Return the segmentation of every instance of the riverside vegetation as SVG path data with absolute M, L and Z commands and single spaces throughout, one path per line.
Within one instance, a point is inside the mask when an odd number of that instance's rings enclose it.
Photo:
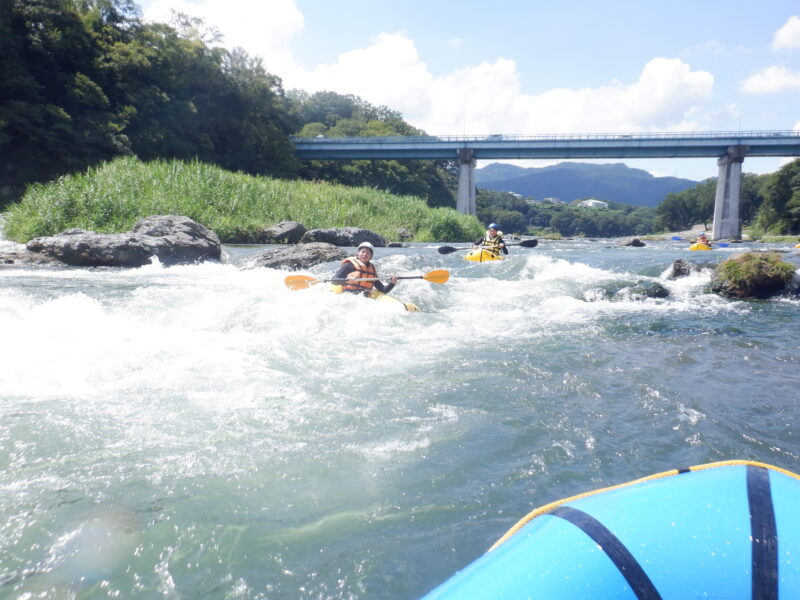
M 351 226 L 355 223 L 391 239 L 397 239 L 400 227 L 410 231 L 415 241 L 466 241 L 480 237 L 484 229 L 475 217 L 461 214 L 451 208 L 431 207 L 418 197 L 398 196 L 371 188 L 282 179 L 228 172 L 218 167 L 196 161 L 158 160 L 145 163 L 129 156 L 89 168 L 86 172 L 62 176 L 52 183 L 31 185 L 21 202 L 10 206 L 5 216 L 4 232 L 8 239 L 23 243 L 35 237 L 54 235 L 72 227 L 104 233 L 127 232 L 137 220 L 155 214 L 177 214 L 186 216 L 215 231 L 223 243 L 245 243 L 254 241 L 259 230 L 282 221 L 299 221 L 309 229 Z
M 234 174 L 226 176 L 225 190 L 206 189 L 201 179 L 192 184 L 193 197 L 171 199 L 155 191 L 150 198 L 135 199 L 115 181 L 97 195 L 88 181 L 83 184 L 89 196 L 84 200 L 63 189 L 76 181 L 57 178 L 87 171 L 95 176 L 105 172 L 103 164 L 125 156 L 147 161 L 196 160 L 234 173 L 283 178 L 291 182 L 266 184 L 294 214 L 304 213 L 307 227 L 330 227 L 343 224 L 372 227 L 394 238 L 391 227 L 402 226 L 414 232 L 417 240 L 461 241 L 475 235 L 476 223 L 422 211 L 422 206 L 409 200 L 390 200 L 391 207 L 363 209 L 381 192 L 367 192 L 362 187 L 423 200 L 428 207 L 456 207 L 456 161 L 299 161 L 293 156 L 292 135 L 336 137 L 424 135 L 387 106 L 374 106 L 355 96 L 284 89 L 281 79 L 269 73 L 261 61 L 239 49 L 230 52 L 217 46 L 218 32 L 200 20 L 176 13 L 171 24 L 145 22 L 133 0 L 38 0 L 34 2 L 12 2 L 0 12 L 0 71 L 4 76 L 0 116 L 0 211 L 28 195 L 24 203 L 37 204 L 51 193 L 58 197 L 49 213 L 57 228 L 67 223 L 105 230 L 124 230 L 155 197 L 170 206 L 189 204 L 194 219 L 216 229 L 226 241 L 246 241 L 257 222 L 266 222 L 281 211 L 276 209 L 257 214 L 259 204 L 272 205 L 271 200 L 230 194 L 240 188 L 252 194 L 252 186 Z M 710 179 L 693 188 L 669 195 L 656 207 L 632 207 L 610 201 L 608 210 L 553 205 L 507 193 L 482 191 L 475 200 L 480 221 L 500 223 L 505 233 L 530 233 L 540 236 L 614 237 L 684 229 L 712 220 L 715 181 Z M 795 160 L 769 176 L 743 175 L 741 216 L 752 237 L 800 234 L 800 161 Z M 43 232 L 33 214 L 26 234 L 13 216 L 14 240 Z M 352 186 L 362 191 L 345 192 L 339 187 L 303 187 L 292 180 L 319 181 Z M 367 212 L 368 220 L 344 222 L 343 215 L 361 218 Z M 297 205 L 305 197 L 313 205 L 306 211 Z M 53 181 L 54 192 L 35 185 Z M 407 202 L 401 219 L 393 211 Z

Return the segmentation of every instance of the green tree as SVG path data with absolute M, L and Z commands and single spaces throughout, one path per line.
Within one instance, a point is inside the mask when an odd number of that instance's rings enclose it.
M 766 233 L 789 235 L 800 234 L 800 158 L 784 166 L 775 173 L 766 177 L 764 186 L 763 201 L 758 211 L 756 221 L 758 226 Z
M 301 162 L 298 171 L 301 177 L 312 180 L 324 180 L 354 186 L 368 186 L 398 194 L 418 196 L 425 199 L 428 205 L 436 207 L 455 207 L 455 176 L 451 166 L 447 161 L 393 160 L 370 161 L 366 160 L 348 161 L 325 161 L 313 160 Z M 386 137 L 412 135 L 421 135 L 420 131 L 404 122 L 400 114 L 385 107 L 376 107 L 355 96 L 338 94 L 331 92 L 320 92 L 310 95 L 301 91 L 291 91 L 286 95 L 295 105 L 294 110 L 298 120 L 298 136 L 303 137 Z
M 0 150 L 5 158 L 0 175 L 0 191 L 6 199 L 17 196 L 25 184 L 50 178 L 130 150 L 123 132 L 124 127 L 103 87 L 100 69 L 101 49 L 97 44 L 96 33 L 69 0 L 2 0 L 0 7 Z M 113 11 L 91 7 L 103 18 L 126 21 L 125 10 Z

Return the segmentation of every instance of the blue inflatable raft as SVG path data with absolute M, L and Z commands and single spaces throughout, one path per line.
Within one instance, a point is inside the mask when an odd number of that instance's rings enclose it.
M 729 461 L 670 471 L 548 504 L 525 516 L 486 553 L 426 596 L 424 600 L 455 599 L 687 599 L 691 598 L 756 599 L 800 598 L 800 476 L 760 462 Z

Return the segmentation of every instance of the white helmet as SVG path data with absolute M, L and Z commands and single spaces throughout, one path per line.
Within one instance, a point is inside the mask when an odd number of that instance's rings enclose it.
M 373 244 L 367 241 L 363 241 L 365 242 L 360 243 L 357 248 L 357 251 L 361 249 L 361 248 L 365 248 L 369 249 L 374 255 L 374 248 Z

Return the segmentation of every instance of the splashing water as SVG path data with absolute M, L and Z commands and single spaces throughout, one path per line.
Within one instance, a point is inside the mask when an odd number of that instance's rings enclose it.
M 662 241 L 637 249 L 587 241 L 562 241 L 517 250 L 501 263 L 467 263 L 459 253 L 441 257 L 429 246 L 377 250 L 380 273 L 416 274 L 445 267 L 452 276 L 446 285 L 404 279 L 392 294 L 422 307 L 423 313 L 406 313 L 393 304 L 328 293 L 322 286 L 291 292 L 282 283 L 287 272 L 213 264 L 166 268 L 156 264 L 136 270 L 0 268 L 0 598 L 417 598 L 486 550 L 511 524 L 534 507 L 559 498 L 676 467 L 722 459 L 749 458 L 796 470 L 800 441 L 796 429 L 799 350 L 796 301 L 732 302 L 706 293 L 710 270 L 671 282 L 665 274 L 674 259 L 686 256 L 683 245 Z M 641 281 L 659 283 L 670 291 L 668 298 L 646 298 L 634 291 Z M 314 277 L 330 277 L 335 264 L 312 269 Z M 228 248 L 236 263 L 255 250 Z M 729 249 L 706 253 L 723 259 Z

